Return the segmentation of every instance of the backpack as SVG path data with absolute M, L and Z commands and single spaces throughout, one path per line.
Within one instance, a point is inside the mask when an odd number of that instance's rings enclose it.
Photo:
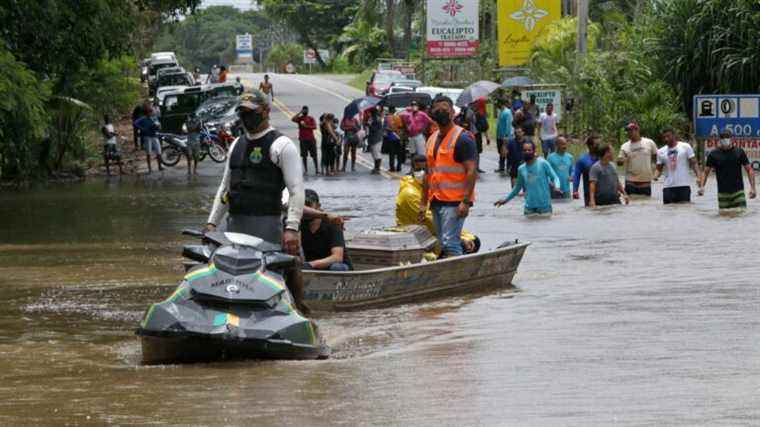
M 480 113 L 476 114 L 476 121 L 475 125 L 476 129 L 479 133 L 483 133 L 488 131 L 489 129 L 489 125 L 488 120 L 486 116 Z
M 340 127 L 344 132 L 351 133 L 355 133 L 358 131 L 357 122 L 353 118 L 345 117 L 344 117 L 341 122 Z

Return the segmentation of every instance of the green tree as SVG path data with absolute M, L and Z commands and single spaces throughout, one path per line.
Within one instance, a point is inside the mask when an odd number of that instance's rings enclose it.
M 301 43 L 306 47 L 313 49 L 317 52 L 317 59 L 321 66 L 326 66 L 317 49 L 335 44 L 346 25 L 350 24 L 358 9 L 359 3 L 355 0 L 332 0 L 328 2 L 316 0 L 262 0 L 265 13 L 273 19 L 282 23 L 298 34 Z
M 268 60 L 269 64 L 274 65 L 277 70 L 283 70 L 286 64 L 290 63 L 297 67 L 303 64 L 304 47 L 294 43 L 287 43 L 285 44 L 279 44 L 274 46 L 269 53 Z
M 756 0 L 657 0 L 652 10 L 654 36 L 652 54 L 659 58 L 659 73 L 680 92 L 682 108 L 691 114 L 693 96 L 702 93 L 755 93 L 760 89 L 760 51 L 757 44 L 760 39 L 760 3 Z

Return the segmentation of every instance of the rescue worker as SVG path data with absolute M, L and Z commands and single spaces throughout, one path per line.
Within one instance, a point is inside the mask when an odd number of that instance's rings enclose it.
M 396 200 L 396 225 L 401 227 L 405 226 L 418 224 L 419 209 L 422 196 L 426 165 L 426 157 L 421 155 L 415 155 L 412 161 L 412 174 L 404 176 L 400 179 L 399 190 Z M 461 233 L 461 237 L 463 253 L 467 254 L 477 252 L 480 247 L 480 241 L 478 237 L 463 229 Z M 431 234 L 437 235 L 431 210 L 427 210 L 423 224 Z M 435 251 L 436 257 L 440 250 L 440 244 Z
M 300 256 L 300 242 L 299 231 L 304 205 L 304 185 L 299 150 L 293 141 L 270 126 L 269 120 L 271 107 L 267 95 L 258 90 L 254 90 L 249 94 L 243 95 L 237 112 L 245 132 L 231 145 L 225 170 L 208 219 L 207 230 L 212 231 L 218 226 L 225 214 L 229 213 L 227 220 L 227 231 L 252 235 L 273 243 L 281 243 L 285 252 L 294 256 Z M 299 310 L 308 315 L 309 310 L 303 302 L 303 281 L 300 265 L 286 272 L 286 281 Z M 282 191 L 287 188 L 289 199 L 284 229 L 281 214 Z
M 427 170 L 418 216 L 418 222 L 423 223 L 429 202 L 442 250 L 442 257 L 448 257 L 462 255 L 461 233 L 464 223 L 475 198 L 475 183 L 477 179 L 477 149 L 473 135 L 453 123 L 454 111 L 452 99 L 439 95 L 433 101 L 431 111 L 432 119 L 437 123 L 439 130 L 432 134 L 426 144 Z

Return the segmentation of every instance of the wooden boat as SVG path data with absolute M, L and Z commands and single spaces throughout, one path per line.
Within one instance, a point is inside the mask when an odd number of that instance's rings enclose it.
M 422 227 L 413 226 L 401 232 L 402 236 L 395 239 L 378 232 L 373 245 L 371 236 L 363 235 L 353 239 L 347 247 L 352 259 L 356 257 L 364 261 L 355 265 L 357 270 L 345 272 L 315 271 L 304 271 L 305 297 L 308 305 L 315 311 L 343 311 L 375 308 L 422 301 L 445 296 L 460 295 L 492 289 L 509 287 L 529 243 L 505 244 L 491 251 L 427 262 L 420 262 L 421 256 L 416 258 L 417 263 L 397 265 L 396 261 L 399 257 L 389 256 L 388 252 L 400 252 L 405 254 L 402 259 L 422 254 L 430 244 L 429 233 Z M 411 234 L 418 242 L 418 248 L 408 239 Z M 404 247 L 393 247 L 400 242 Z M 386 265 L 377 265 L 384 262 L 394 264 Z M 376 266 L 367 261 L 375 260 Z M 373 250 L 378 256 L 371 257 Z

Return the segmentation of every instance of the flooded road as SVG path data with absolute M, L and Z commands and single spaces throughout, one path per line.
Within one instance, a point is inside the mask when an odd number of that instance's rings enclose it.
M 525 220 L 519 201 L 497 210 L 490 205 L 507 190 L 504 180 L 488 172 L 478 184 L 479 203 L 466 224 L 489 249 L 506 240 L 532 241 L 514 283 L 521 290 L 379 310 L 326 316 L 317 320 L 335 352 L 331 360 L 302 362 L 240 362 L 178 366 L 140 367 L 140 346 L 133 329 L 148 304 L 167 296 L 180 276 L 180 229 L 204 224 L 221 169 L 207 163 L 199 177 L 188 182 L 182 174 L 88 182 L 0 194 L 0 288 L 3 292 L 0 321 L 0 425 L 57 424 L 334 425 L 756 425 L 760 420 L 760 249 L 757 244 L 760 215 L 753 211 L 741 217 L 719 217 L 713 181 L 706 196 L 689 206 L 663 207 L 659 197 L 592 213 L 577 203 L 556 205 L 552 220 Z M 350 215 L 349 232 L 391 224 L 397 181 L 359 171 L 340 178 L 310 178 L 306 185 L 319 191 L 325 209 Z M 313 112 L 341 104 L 315 88 L 279 77 L 274 80 L 285 108 L 298 108 L 305 96 L 314 100 Z M 294 130 L 280 112 L 274 122 L 292 136 Z M 496 154 L 490 151 L 484 161 L 486 171 L 496 168 Z

